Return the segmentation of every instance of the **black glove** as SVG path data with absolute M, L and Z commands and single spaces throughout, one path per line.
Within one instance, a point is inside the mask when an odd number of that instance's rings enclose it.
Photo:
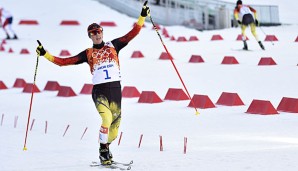
M 238 24 L 242 25 L 241 24 L 243 23 L 239 20 L 237 20 Z
M 46 53 L 46 52 L 39 40 L 37 40 L 37 41 L 39 45 L 36 49 L 37 54 L 40 56 L 44 56 Z
M 255 25 L 258 26 L 259 26 L 259 23 L 257 19 L 255 19 Z
M 141 15 L 142 17 L 146 17 L 150 14 L 150 10 L 148 6 L 147 7 L 147 2 L 149 1 L 145 1 L 145 3 L 144 3 L 142 8 Z

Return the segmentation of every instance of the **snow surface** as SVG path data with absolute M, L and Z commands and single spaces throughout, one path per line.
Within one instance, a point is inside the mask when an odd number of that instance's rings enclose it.
M 298 98 L 298 84 L 297 53 L 298 43 L 294 42 L 297 36 L 297 24 L 277 27 L 262 27 L 266 34 L 274 34 L 280 40 L 276 42 L 264 42 L 267 51 L 261 50 L 247 29 L 249 51 L 241 51 L 242 41 L 235 41 L 240 32 L 240 28 L 235 28 L 200 32 L 178 26 L 166 27 L 170 35 L 190 37 L 195 34 L 200 41 L 182 43 L 163 38 L 191 95 L 198 94 L 208 95 L 215 104 L 222 92 L 236 92 L 245 104 L 244 106 L 232 107 L 218 105 L 211 109 L 199 109 L 201 115 L 195 116 L 195 109 L 187 107 L 190 101 L 166 101 L 156 104 L 137 104 L 138 98 L 123 98 L 122 109 L 122 121 L 120 130 L 123 134 L 119 147 L 117 138 L 110 148 L 116 160 L 123 161 L 134 160 L 133 171 L 170 171 L 174 170 L 235 171 L 245 170 L 258 171 L 294 171 L 298 169 L 297 161 L 298 155 L 298 115 L 294 113 L 279 112 L 279 115 L 257 115 L 245 113 L 253 99 L 269 100 L 276 108 L 283 97 Z M 14 28 L 21 40 L 10 40 L 4 45 L 6 52 L 0 52 L 0 78 L 10 89 L 0 91 L 0 117 L 3 123 L 0 127 L 0 171 L 53 171 L 78 171 L 87 170 L 94 171 L 99 169 L 89 167 L 90 162 L 98 159 L 98 134 L 101 120 L 95 108 L 90 95 L 81 95 L 67 98 L 57 97 L 57 92 L 43 91 L 34 95 L 30 125 L 35 118 L 35 123 L 28 135 L 26 152 L 23 148 L 31 93 L 22 93 L 22 89 L 12 87 L 16 78 L 22 78 L 32 84 L 36 60 L 35 49 L 37 45 L 36 40 L 39 39 L 52 54 L 58 55 L 64 48 L 74 55 L 91 46 L 92 42 L 87 38 L 86 28 L 90 23 L 104 21 L 115 21 L 118 27 L 104 27 L 104 39 L 107 41 L 123 35 L 129 31 L 136 19 L 127 17 L 104 6 L 95 1 L 77 0 L 52 0 L 48 1 L 28 0 L 24 1 L 10 0 L 1 0 L 0 5 L 8 9 L 15 15 Z M 147 22 L 139 35 L 120 52 L 120 58 L 123 81 L 121 86 L 134 86 L 140 91 L 154 91 L 163 99 L 169 88 L 183 88 L 169 60 L 158 60 L 164 49 L 150 22 Z M 58 81 L 60 85 L 71 86 L 78 94 L 85 83 L 91 83 L 91 75 L 87 64 L 64 67 L 59 67 L 40 57 L 36 84 L 42 90 L 48 81 Z M 257 66 L 261 57 L 272 57 L 278 65 L 272 66 Z M 238 65 L 221 65 L 224 56 L 235 56 L 239 63 Z M 35 19 L 39 21 L 39 26 L 17 25 L 21 19 Z M 192 54 L 201 55 L 206 62 L 198 64 L 187 63 Z M 60 20 L 78 20 L 81 26 L 59 26 Z M 146 58 L 134 59 L 130 57 L 134 50 L 140 50 Z M 221 34 L 224 41 L 209 41 L 214 34 Z M 183 154 L 183 142 L 185 136 L 188 140 L 187 153 Z M 28 48 L 30 55 L 20 55 L 21 48 Z M 162 135 L 164 152 L 159 151 L 159 139 Z M 261 40 L 266 39 L 259 27 L 258 33 Z M 141 133 L 143 139 L 140 149 L 138 146 Z M 67 125 L 70 125 L 66 135 L 62 137 Z M 45 135 L 45 121 L 49 124 Z M 85 128 L 89 129 L 81 140 Z M 15 53 L 7 52 L 10 47 Z M 13 127 L 17 117 L 17 127 Z M 6 36 L 1 32 L 0 37 Z

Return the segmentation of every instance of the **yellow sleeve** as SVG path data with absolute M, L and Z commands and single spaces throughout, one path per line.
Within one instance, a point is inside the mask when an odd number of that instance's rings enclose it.
M 251 11 L 253 12 L 255 20 L 256 18 L 257 20 L 257 11 L 253 8 L 250 6 L 248 6 Z
M 138 18 L 137 25 L 138 25 L 142 27 L 144 24 L 146 17 L 139 16 L 141 17 Z
M 46 52 L 46 54 L 44 56 L 46 59 L 52 62 L 54 62 L 54 57 L 48 52 Z
M 237 21 L 239 19 L 238 12 L 235 8 L 234 12 L 234 16 Z

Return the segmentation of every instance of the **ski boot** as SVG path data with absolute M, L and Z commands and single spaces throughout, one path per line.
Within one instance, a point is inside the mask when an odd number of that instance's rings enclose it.
M 9 35 L 10 34 L 6 34 L 7 38 L 6 36 L 6 39 L 11 39 Z
M 112 164 L 114 161 L 113 160 L 113 156 L 110 150 L 109 151 L 109 158 Z
M 243 50 L 248 50 L 248 48 L 246 40 L 243 41 L 244 45 Z
M 100 155 L 99 158 L 102 165 L 110 165 L 112 164 L 112 160 L 110 158 L 110 154 L 108 144 L 100 144 L 100 148 L 99 151 Z
M 113 156 L 111 151 L 109 147 L 111 143 L 107 143 L 107 144 L 109 151 L 109 158 L 113 164 L 114 160 L 113 162 Z
M 261 41 L 258 41 L 259 44 L 262 49 L 265 50 L 265 48 L 262 43 Z
M 14 39 L 16 39 L 14 40 L 18 39 L 17 35 L 15 34 L 13 38 Z

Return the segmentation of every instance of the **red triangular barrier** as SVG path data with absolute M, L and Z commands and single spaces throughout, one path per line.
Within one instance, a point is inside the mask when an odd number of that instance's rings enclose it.
M 77 21 L 75 20 L 62 20 L 60 23 L 60 25 L 74 26 L 79 25 L 81 24 Z
M 177 42 L 187 42 L 187 39 L 185 37 L 181 36 L 177 38 Z
M 275 108 L 273 106 L 270 101 L 260 100 L 256 100 L 254 99 L 250 105 L 247 111 L 245 112 L 248 113 L 253 114 L 270 115 L 275 114 L 279 114 Z
M 38 25 L 39 23 L 35 20 L 20 20 L 19 23 L 19 25 Z
M 8 53 L 12 53 L 15 52 L 11 49 L 13 48 L 9 48 L 9 49 Z
M 160 30 L 161 28 L 162 27 L 158 24 L 155 24 L 156 28 L 156 29 Z M 152 26 L 152 29 L 154 29 L 154 26 Z
M 23 48 L 22 50 L 21 48 L 20 54 L 30 54 L 28 50 L 28 49 Z
M 166 28 L 164 28 L 163 27 L 162 32 L 163 35 L 168 34 L 168 32 Z
M 131 57 L 132 58 L 143 58 L 144 56 L 141 51 L 134 51 Z
M 169 55 L 167 54 L 169 53 L 163 52 L 162 52 L 159 58 L 159 59 L 163 60 L 174 59 Z
M 169 38 L 170 37 L 168 33 L 166 33 L 165 32 L 164 37 Z
M 214 108 L 215 106 L 208 96 L 206 95 L 197 95 L 195 94 L 191 100 L 191 101 L 188 106 L 189 107 L 193 107 L 205 109 L 206 108 Z
M 0 90 L 3 89 L 8 89 L 4 82 L 2 81 L 0 81 Z
M 127 98 L 140 97 L 140 93 L 137 89 L 136 87 L 130 86 L 125 86 L 122 91 L 122 96 Z
M 189 61 L 189 63 L 203 63 L 204 62 L 203 58 L 199 55 L 192 55 Z
M 221 64 L 239 64 L 239 63 L 235 57 L 233 56 L 225 56 L 222 61 Z
M 293 98 L 283 97 L 277 108 L 278 112 L 279 111 L 294 113 L 298 113 L 298 100 L 297 98 Z
M 49 91 L 58 91 L 60 88 L 60 86 L 58 82 L 56 81 L 48 81 L 44 89 L 44 90 Z
M 242 36 L 243 35 L 239 34 L 236 39 L 236 40 L 241 41 L 242 41 Z M 250 40 L 249 39 L 246 35 L 246 40 Z
M 5 49 L 3 45 L 1 43 L 0 47 L 0 51 L 5 51 Z
M 93 86 L 93 84 L 84 84 L 84 85 L 81 90 L 80 93 L 81 94 L 92 94 Z
M 167 93 L 164 99 L 167 100 L 177 100 L 175 101 L 184 100 L 189 100 L 189 99 L 185 92 L 181 89 L 173 88 L 169 88 Z
M 211 39 L 212 41 L 217 40 L 223 40 L 222 36 L 218 34 L 214 35 L 213 35 Z
M 60 54 L 58 55 L 61 56 L 71 56 L 70 52 L 67 50 L 61 50 Z
M 273 58 L 269 57 L 262 57 L 259 62 L 258 65 L 277 65 L 275 61 L 274 62 Z
M 65 86 L 60 86 L 59 92 L 58 92 L 57 96 L 64 97 L 69 97 L 76 96 L 76 94 L 71 87 Z
M 295 40 L 295 42 L 298 42 L 298 35 Z
M 175 41 L 176 40 L 174 36 L 171 36 L 170 39 L 171 41 Z
M 153 91 L 142 91 L 142 92 L 139 98 L 138 103 L 158 103 L 163 102 L 161 98 Z
M 18 78 L 17 78 L 13 86 L 15 88 L 24 88 L 26 85 L 26 81 L 24 79 Z
M 235 93 L 223 92 L 216 103 L 216 104 L 220 105 L 231 106 L 235 106 L 244 105 L 244 104 L 237 93 Z
M 198 37 L 196 36 L 190 36 L 189 41 L 199 41 Z
M 40 92 L 39 88 L 35 85 L 31 83 L 27 83 L 24 88 L 23 91 L 25 93 L 32 93 L 32 91 L 33 89 L 35 94 L 36 93 Z
M 115 22 L 111 21 L 104 21 L 100 22 L 99 26 L 100 24 L 100 26 L 109 27 L 113 27 L 117 26 Z
M 278 41 L 277 37 L 274 35 L 266 35 L 265 41 Z

